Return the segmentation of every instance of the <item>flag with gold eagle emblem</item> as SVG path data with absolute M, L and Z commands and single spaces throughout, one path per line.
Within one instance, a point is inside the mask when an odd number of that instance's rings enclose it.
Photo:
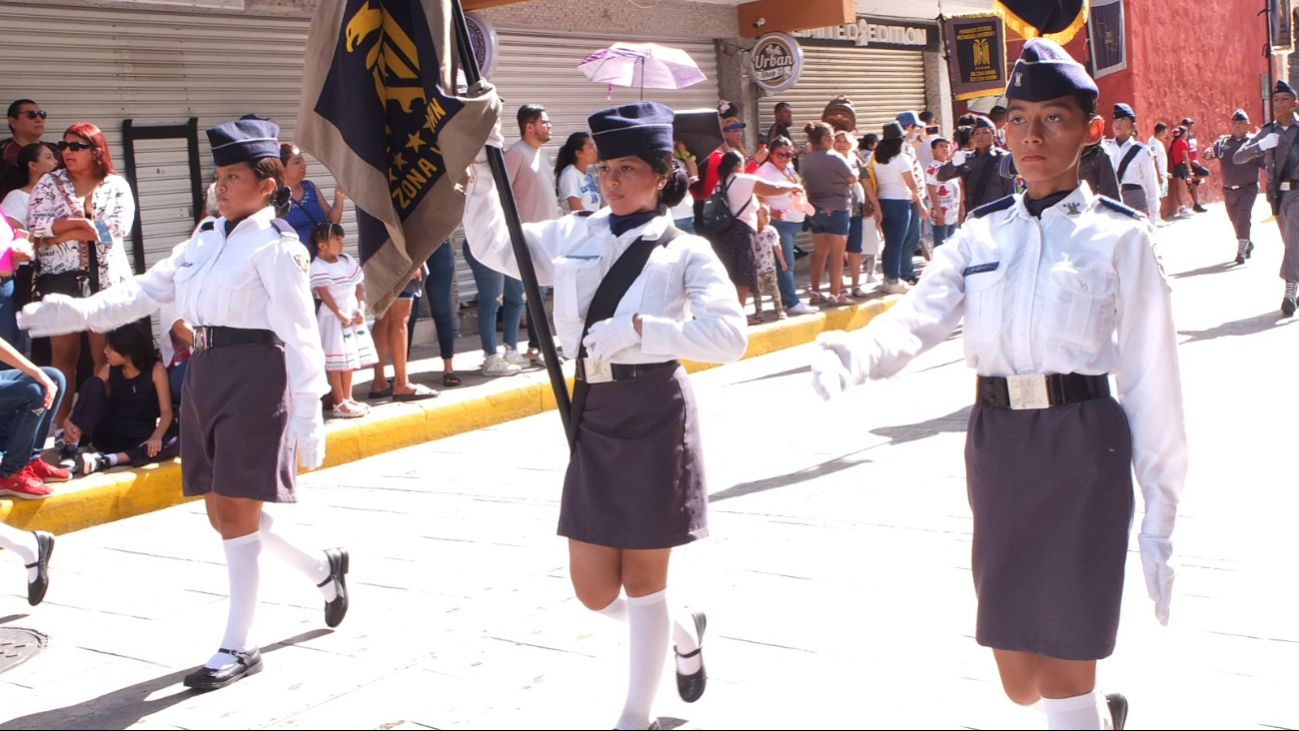
M 381 315 L 432 252 L 453 233 L 463 217 L 464 199 L 458 185 L 499 117 L 501 104 L 492 86 L 484 81 L 460 95 L 456 88 L 457 49 L 450 0 L 319 0 L 310 26 L 296 143 L 326 165 L 358 209 L 358 225 L 372 229 L 362 234 L 362 258 L 371 310 Z

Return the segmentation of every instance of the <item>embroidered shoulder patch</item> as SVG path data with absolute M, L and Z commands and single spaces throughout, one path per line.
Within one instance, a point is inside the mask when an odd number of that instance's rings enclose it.
M 976 274 L 996 271 L 999 267 L 1000 261 L 996 262 L 993 262 L 969 266 L 963 272 L 963 276 L 966 277 Z
M 308 253 L 305 248 L 300 245 L 292 249 L 291 257 L 304 274 L 309 273 L 310 263 L 310 259 Z

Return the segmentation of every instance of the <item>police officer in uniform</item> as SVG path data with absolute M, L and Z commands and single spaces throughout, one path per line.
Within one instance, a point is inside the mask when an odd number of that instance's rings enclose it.
M 1114 138 L 1105 142 L 1105 148 L 1116 171 L 1123 203 L 1136 210 L 1150 215 L 1150 205 L 1158 206 L 1159 194 L 1158 172 L 1149 148 L 1138 140 L 1135 127 L 1136 116 L 1131 106 L 1122 103 L 1114 104 L 1112 122 Z
M 1205 150 L 1205 159 L 1216 159 L 1220 161 L 1225 207 L 1235 230 L 1238 244 L 1235 263 L 1242 264 L 1251 256 L 1254 247 L 1251 238 L 1252 211 L 1259 191 L 1259 171 L 1264 167 L 1262 156 L 1238 165 L 1234 160 L 1235 153 L 1254 138 L 1248 132 L 1249 118 L 1245 110 L 1237 109 L 1232 116 L 1230 122 L 1231 134 L 1222 136 Z
M 1272 93 L 1272 98 L 1275 120 L 1263 126 L 1257 135 L 1243 144 L 1232 155 L 1233 162 L 1242 165 L 1261 158 L 1268 177 L 1268 196 L 1280 230 L 1285 249 L 1280 275 L 1286 284 L 1281 309 L 1285 317 L 1293 316 L 1296 311 L 1296 297 L 1299 292 L 1299 117 L 1295 112 L 1298 94 L 1287 82 L 1278 79 Z
M 344 549 L 305 551 L 273 530 L 272 517 L 261 509 L 264 502 L 294 502 L 296 467 L 315 469 L 324 462 L 324 438 L 320 396 L 328 391 L 321 344 L 308 284 L 308 253 L 291 226 L 276 216 L 289 203 L 279 156 L 278 125 L 252 116 L 208 129 L 216 175 L 216 198 L 222 217 L 204 222 L 191 238 L 141 276 L 86 299 L 51 295 L 24 308 L 18 323 L 38 337 L 93 329 L 102 333 L 146 316 L 172 302 L 180 318 L 194 325 L 194 349 L 183 384 L 181 453 L 184 495 L 203 496 L 211 524 L 222 535 L 229 576 L 230 601 L 227 625 L 217 653 L 185 679 L 185 685 L 200 690 L 218 689 L 263 669 L 261 655 L 250 635 L 258 598 L 260 553 L 264 550 L 291 564 L 320 588 L 325 602 L 325 624 L 336 627 L 346 615 L 348 555 Z
M 992 121 L 981 115 L 975 115 L 970 137 L 975 148 L 973 152 L 962 150 L 954 153 L 952 159 L 938 169 L 936 177 L 939 182 L 960 178 L 964 189 L 966 211 L 971 210 L 1014 193 L 1014 179 L 1003 175 L 1003 159 L 1009 156 L 1004 149 L 996 145 L 996 128 Z
M 1052 40 L 1027 40 L 1005 93 L 1010 102 L 1007 141 L 1027 191 L 975 210 L 950 242 L 937 250 L 917 287 L 862 331 L 822 333 L 812 365 L 815 387 L 825 398 L 849 385 L 892 376 L 923 351 L 945 340 L 961 321 L 967 363 L 979 374 L 966 443 L 967 487 L 973 517 L 972 570 L 978 602 L 976 641 L 992 649 L 1006 694 L 1019 705 L 1040 705 L 1053 729 L 1123 728 L 1128 704 L 1121 696 L 1096 693 L 1096 662 L 1114 652 L 1134 502 L 1131 476 L 1134 470 L 1146 504 L 1138 541 L 1147 586 L 1159 621 L 1166 623 L 1172 586 L 1171 537 L 1188 459 L 1170 290 L 1155 254 L 1152 225 L 1147 217 L 1122 204 L 1094 194 L 1076 175 L 1082 148 L 1101 137 L 1105 122 L 1096 116 L 1097 87 L 1083 68 Z M 1110 373 L 1118 398 L 1110 397 Z

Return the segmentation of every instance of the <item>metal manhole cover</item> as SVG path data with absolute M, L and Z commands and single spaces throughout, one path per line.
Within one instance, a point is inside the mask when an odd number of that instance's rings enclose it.
M 38 654 L 46 645 L 48 641 L 45 636 L 32 630 L 17 628 L 0 628 L 0 673 L 10 670 Z

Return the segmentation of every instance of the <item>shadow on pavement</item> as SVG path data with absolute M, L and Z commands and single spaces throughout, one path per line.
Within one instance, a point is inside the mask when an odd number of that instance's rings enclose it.
M 962 433 L 966 431 L 972 406 L 967 406 L 948 415 L 915 424 L 882 427 L 871 430 L 872 434 L 890 439 L 891 445 L 897 445 L 931 437 L 943 433 Z
M 1234 262 L 1228 261 L 1196 269 L 1172 274 L 1170 278 L 1176 279 L 1189 278 L 1204 275 L 1222 273 L 1229 271 L 1235 270 L 1239 267 Z
M 107 729 L 122 730 L 133 726 L 145 718 L 200 694 L 199 692 L 183 688 L 179 684 L 193 668 L 187 668 L 102 695 L 74 705 L 15 718 L 0 724 L 0 729 Z M 263 655 L 332 633 L 332 630 L 316 629 L 262 648 Z M 176 692 L 149 700 L 152 695 L 171 686 L 177 686 Z
M 1267 313 L 1240 320 L 1224 323 L 1209 329 L 1196 331 L 1178 331 L 1178 336 L 1186 336 L 1190 339 L 1182 341 L 1180 345 L 1217 339 L 1223 337 L 1250 335 L 1284 326 L 1297 320 L 1291 319 L 1284 319 L 1278 309 Z
M 805 469 L 772 478 L 740 483 L 711 495 L 708 499 L 710 503 L 790 486 L 836 473 L 860 465 L 869 463 L 873 460 L 851 460 L 847 458 L 867 450 L 861 450 L 834 458 Z

